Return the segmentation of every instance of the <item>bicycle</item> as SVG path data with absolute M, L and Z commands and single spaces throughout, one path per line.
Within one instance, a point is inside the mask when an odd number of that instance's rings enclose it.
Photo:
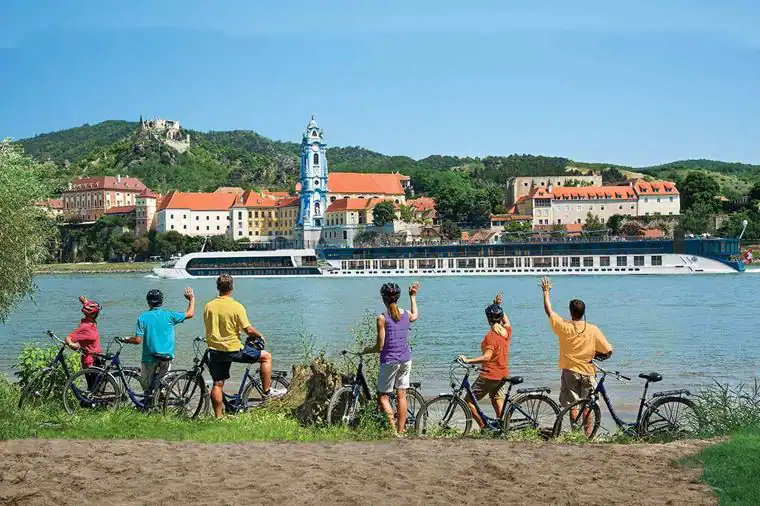
M 359 359 L 355 374 L 343 375 L 342 380 L 343 386 L 334 392 L 328 405 L 327 420 L 328 425 L 339 425 L 355 427 L 358 421 L 357 415 L 360 411 L 361 405 L 366 403 L 372 397 L 364 375 L 364 362 L 362 354 L 349 352 L 348 350 L 344 350 L 339 353 L 345 358 L 349 356 Z M 417 409 L 424 403 L 424 399 L 419 390 L 421 386 L 421 382 L 411 382 L 406 394 L 407 402 L 407 420 L 404 426 L 408 429 L 412 429 L 415 423 Z M 396 396 L 395 392 L 390 394 L 391 406 L 394 412 L 394 419 L 397 419 Z
M 61 346 L 55 358 L 32 377 L 21 392 L 18 405 L 19 410 L 26 406 L 38 407 L 45 403 L 54 396 L 56 388 L 56 376 L 58 373 L 59 363 L 67 380 L 71 376 L 72 372 L 67 365 L 64 352 L 67 347 L 66 343 L 50 330 L 44 332 Z
M 122 366 L 120 356 L 125 342 L 122 338 L 116 337 L 111 341 L 119 347 L 116 353 L 95 354 L 106 364 L 102 367 L 84 369 L 72 375 L 68 380 L 63 393 L 64 407 L 69 414 L 73 414 L 77 408 L 109 407 L 115 409 L 119 406 L 122 400 L 129 400 L 138 410 L 146 411 L 156 406 L 156 400 L 165 390 L 167 384 L 166 377 L 159 379 L 158 368 L 154 371 L 148 389 L 142 392 L 138 392 L 132 387 L 134 380 L 138 380 L 137 384 L 141 386 L 140 377 L 135 368 L 126 369 Z M 163 354 L 153 354 L 154 358 L 161 362 L 171 361 L 173 357 Z
M 171 411 L 178 416 L 192 419 L 196 418 L 208 408 L 209 394 L 207 385 L 203 378 L 203 372 L 208 364 L 209 356 L 209 349 L 201 350 L 201 343 L 205 343 L 205 339 L 201 337 L 196 337 L 193 342 L 195 354 L 193 367 L 189 370 L 176 375 L 169 385 L 164 403 L 164 413 Z M 223 393 L 223 400 L 226 412 L 231 413 L 243 412 L 261 405 L 265 402 L 266 398 L 260 378 L 251 373 L 251 364 L 246 364 L 246 368 L 237 392 L 233 394 Z M 290 384 L 286 377 L 288 372 L 272 370 L 271 387 L 286 390 L 290 388 Z
M 698 424 L 696 403 L 685 397 L 691 395 L 688 389 L 671 390 L 653 393 L 650 400 L 646 398 L 650 383 L 662 381 L 662 375 L 656 372 L 644 373 L 639 374 L 639 378 L 646 380 L 637 413 L 636 421 L 632 423 L 626 422 L 616 413 L 606 390 L 605 381 L 608 374 L 614 375 L 619 382 L 628 383 L 632 379 L 616 371 L 610 372 L 601 367 L 595 360 L 590 362 L 602 373 L 602 377 L 596 384 L 588 396 L 573 403 L 563 409 L 556 419 L 553 432 L 555 437 L 561 435 L 566 416 L 570 431 L 577 431 L 581 426 L 583 430 L 582 435 L 590 440 L 594 438 L 601 424 L 601 412 L 599 397 L 603 399 L 616 425 L 624 434 L 634 437 L 645 437 L 677 434 L 682 435 L 696 432 L 698 427 L 685 427 L 678 419 L 678 413 L 682 408 L 686 414 L 685 424 Z M 675 419 L 669 416 L 675 412 Z
M 513 397 L 511 391 L 513 387 L 523 383 L 524 379 L 519 376 L 508 376 L 502 379 L 502 385 L 508 385 L 501 414 L 499 418 L 491 418 L 484 413 L 473 393 L 469 375 L 480 366 L 467 364 L 457 358 L 450 366 L 451 394 L 442 394 L 426 402 L 418 412 L 415 430 L 419 436 L 465 436 L 470 432 L 473 420 L 472 412 L 462 397 L 464 393 L 472 399 L 478 414 L 485 423 L 485 428 L 497 434 L 505 434 L 510 431 L 533 429 L 546 438 L 551 434 L 551 428 L 559 410 L 557 403 L 547 395 L 551 393 L 550 388 L 544 386 L 517 389 L 517 396 Z M 464 368 L 464 376 L 457 387 L 456 371 Z M 440 410 L 444 413 L 437 419 L 435 413 Z

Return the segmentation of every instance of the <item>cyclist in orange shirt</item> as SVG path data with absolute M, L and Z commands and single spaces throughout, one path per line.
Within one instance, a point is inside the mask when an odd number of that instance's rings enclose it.
M 489 396 L 497 418 L 501 416 L 505 397 L 503 380 L 508 374 L 508 358 L 512 332 L 512 328 L 508 319 L 499 304 L 494 303 L 486 308 L 485 312 L 490 329 L 481 343 L 482 355 L 474 358 L 468 358 L 462 355 L 458 358 L 467 364 L 482 364 L 479 376 L 472 385 L 472 394 L 478 401 L 487 395 Z M 474 419 L 482 429 L 485 424 L 479 415 L 471 397 L 468 395 L 465 399 L 473 415 Z M 501 292 L 496 300 L 501 301 Z

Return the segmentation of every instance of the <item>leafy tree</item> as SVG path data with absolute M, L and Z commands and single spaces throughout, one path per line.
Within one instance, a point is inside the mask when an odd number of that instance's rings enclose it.
M 514 220 L 507 223 L 503 228 L 503 232 L 501 236 L 502 242 L 507 242 L 519 240 L 526 234 L 532 233 L 532 223 L 529 221 L 518 221 Z
M 626 178 L 624 174 L 618 169 L 613 167 L 614 168 L 607 168 L 601 172 L 602 178 L 604 184 L 608 184 L 617 183 L 625 180 Z
M 688 210 L 697 203 L 701 203 L 706 204 L 699 209 L 703 211 L 708 208 L 710 213 L 718 211 L 718 202 L 716 198 L 720 192 L 720 186 L 713 176 L 701 171 L 696 171 L 688 174 L 680 185 L 679 190 L 681 194 L 682 209 Z
M 40 164 L 23 154 L 22 149 L 3 140 L 0 144 L 0 323 L 4 323 L 12 310 L 22 298 L 32 295 L 34 290 L 33 277 L 37 265 L 43 262 L 48 254 L 48 245 L 54 234 L 53 222 L 44 212 L 33 205 L 35 201 L 42 200 L 47 197 L 50 166 Z
M 149 255 L 150 247 L 150 243 L 149 238 L 145 236 L 135 238 L 132 244 L 132 253 L 136 258 L 141 259 L 145 259 Z
M 620 227 L 620 234 L 627 237 L 631 237 L 641 235 L 643 231 L 643 228 L 640 223 L 633 221 L 628 221 Z
M 374 208 L 372 213 L 373 215 L 373 224 L 376 226 L 383 226 L 394 221 L 395 217 L 395 210 L 392 202 L 388 201 L 384 201 L 377 204 Z
M 414 209 L 412 206 L 402 205 L 400 207 L 400 218 L 402 222 L 408 223 L 412 223 L 414 220 Z
M 749 200 L 753 205 L 756 209 L 760 201 L 760 180 L 753 185 L 753 186 L 748 195 Z
M 155 233 L 153 247 L 153 254 L 162 257 L 166 259 L 174 255 L 183 251 L 184 241 L 184 237 L 177 230 L 169 230 L 171 231 Z
M 461 230 L 457 224 L 449 220 L 446 220 L 441 223 L 440 232 L 442 236 L 449 240 L 459 240 L 461 237 Z
M 611 230 L 612 234 L 620 234 L 621 228 L 623 224 L 626 219 L 626 217 L 622 215 L 612 215 L 607 222 L 607 228 Z
M 685 233 L 701 234 L 709 231 L 711 219 L 714 212 L 714 204 L 703 200 L 698 200 L 692 204 L 690 208 L 686 212 L 681 215 L 680 224 L 680 229 Z
M 598 215 L 592 214 L 590 211 L 587 215 L 586 220 L 582 228 L 585 231 L 593 232 L 596 231 L 602 231 L 607 230 L 607 225 L 600 219 Z

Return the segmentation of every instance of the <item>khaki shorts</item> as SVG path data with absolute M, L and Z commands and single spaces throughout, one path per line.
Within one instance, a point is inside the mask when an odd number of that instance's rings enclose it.
M 588 397 L 590 393 L 596 385 L 595 376 L 591 375 L 585 375 L 575 372 L 569 370 L 563 369 L 561 376 L 561 382 L 559 398 L 560 406 L 565 407 L 583 398 Z
M 411 360 L 400 363 L 396 363 L 380 364 L 378 375 L 377 392 L 381 394 L 389 394 L 396 390 L 407 390 L 410 386 Z
M 474 396 L 477 400 L 481 400 L 487 395 L 492 399 L 500 400 L 505 398 L 504 381 L 500 380 L 486 379 L 478 376 L 472 385 L 471 389 Z
M 171 361 L 163 361 L 151 364 L 141 363 L 141 385 L 144 392 L 147 392 L 151 385 L 152 377 L 156 369 L 158 369 L 158 376 L 154 385 L 153 386 L 155 389 L 160 383 L 161 379 L 170 371 Z

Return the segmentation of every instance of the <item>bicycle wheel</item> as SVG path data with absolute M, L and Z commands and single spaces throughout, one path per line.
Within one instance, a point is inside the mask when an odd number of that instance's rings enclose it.
M 407 416 L 405 426 L 405 431 L 413 431 L 415 426 L 416 416 L 417 413 L 425 402 L 423 397 L 419 391 L 415 388 L 411 387 L 406 391 L 407 407 Z M 390 399 L 392 408 L 394 413 L 394 421 L 397 423 L 398 414 L 395 394 Z
M 68 378 L 63 393 L 63 404 L 68 414 L 73 414 L 82 410 L 103 409 L 118 409 L 122 396 L 122 391 L 116 379 L 110 374 L 99 368 L 89 368 L 78 371 Z M 89 388 L 87 381 L 87 375 L 92 375 L 93 389 Z
M 646 437 L 669 437 L 674 438 L 687 437 L 698 433 L 700 425 L 696 406 L 694 402 L 689 399 L 681 397 L 663 397 L 658 399 L 650 405 L 643 416 L 639 435 Z
M 263 394 L 263 390 L 260 386 L 260 384 L 257 379 L 257 384 L 249 383 L 243 393 L 242 398 L 247 400 L 246 409 L 260 406 L 264 402 L 265 398 Z M 270 389 L 288 390 L 289 384 L 284 378 L 276 377 L 272 377 Z
M 180 417 L 193 419 L 196 418 L 203 412 L 207 405 L 208 395 L 207 388 L 202 376 L 199 372 L 191 371 L 187 371 L 176 375 L 166 389 L 163 401 L 163 412 L 176 415 Z
M 327 421 L 328 425 L 340 425 L 353 427 L 356 426 L 358 419 L 358 414 L 362 404 L 367 403 L 360 389 L 358 398 L 354 400 L 353 386 L 344 386 L 333 394 L 328 407 L 327 416 Z
M 514 400 L 510 405 L 503 420 L 503 431 L 534 430 L 538 431 L 539 435 L 546 439 L 550 438 L 553 434 L 553 428 L 559 414 L 560 410 L 556 402 L 545 394 L 535 393 L 521 396 Z
M 469 408 L 462 399 L 450 394 L 434 397 L 423 405 L 415 417 L 415 430 L 418 436 L 443 437 L 462 437 L 468 434 L 472 425 L 472 415 Z
M 123 367 L 123 377 L 124 387 L 122 391 L 122 396 L 121 401 L 126 402 L 130 400 L 127 392 L 127 388 L 136 394 L 143 395 L 143 390 L 141 382 L 141 377 L 140 368 L 136 367 Z
M 42 406 L 51 400 L 55 394 L 55 372 L 53 368 L 40 371 L 30 380 L 21 392 L 18 404 L 18 409 L 27 408 L 34 408 Z
M 553 428 L 553 436 L 586 439 L 590 440 L 594 438 L 600 426 L 601 420 L 601 410 L 597 402 L 589 399 L 580 399 L 561 410 L 555 421 Z

